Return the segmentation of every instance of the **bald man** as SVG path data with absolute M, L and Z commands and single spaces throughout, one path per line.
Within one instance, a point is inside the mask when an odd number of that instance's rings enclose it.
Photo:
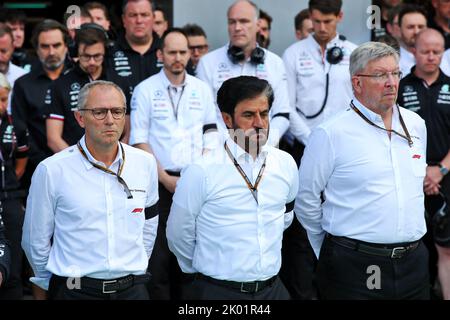
M 450 78 L 441 71 L 440 66 L 444 51 L 444 38 L 439 32 L 433 29 L 426 29 L 418 33 L 413 52 L 417 64 L 412 68 L 412 72 L 400 82 L 398 102 L 403 107 L 418 113 L 425 121 L 427 128 L 427 167 L 424 188 L 426 195 L 425 202 L 427 212 L 434 217 L 443 205 L 445 200 L 450 200 L 450 175 L 448 174 L 450 166 Z M 450 229 L 441 229 L 435 217 L 431 225 L 438 256 L 438 274 L 444 298 L 450 300 L 450 240 Z

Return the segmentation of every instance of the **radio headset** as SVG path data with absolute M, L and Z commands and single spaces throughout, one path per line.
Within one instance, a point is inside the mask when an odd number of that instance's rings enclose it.
M 105 38 L 105 46 L 106 52 L 112 45 L 113 47 L 113 43 L 114 42 L 110 41 L 107 31 L 101 26 L 95 23 L 84 23 L 77 29 L 75 34 L 76 34 L 80 31 L 85 30 L 92 29 L 97 30 L 102 32 Z M 78 57 L 78 45 L 76 41 L 77 36 L 75 35 L 75 39 L 71 40 L 68 46 L 69 55 L 72 59 Z
M 242 48 L 241 48 L 234 46 L 230 46 L 228 49 L 227 54 L 229 58 L 232 62 L 233 64 L 237 64 L 244 61 L 245 59 L 245 54 Z M 265 59 L 265 53 L 263 49 L 257 46 L 252 52 L 250 58 L 250 62 L 255 65 L 262 64 L 264 63 Z
M 307 119 L 313 119 L 317 117 L 323 112 L 326 105 L 328 99 L 329 83 L 329 73 L 331 69 L 332 65 L 335 65 L 339 63 L 343 60 L 344 56 L 344 52 L 342 48 L 336 45 L 334 45 L 334 46 L 328 49 L 326 53 L 326 59 L 330 64 L 330 68 L 326 75 L 326 86 L 325 97 L 322 106 L 318 112 L 314 114 L 309 116 L 304 113 L 298 108 L 296 108 L 298 112 L 299 112 Z M 346 40 L 346 37 L 342 35 L 339 35 L 339 40 L 344 41 Z

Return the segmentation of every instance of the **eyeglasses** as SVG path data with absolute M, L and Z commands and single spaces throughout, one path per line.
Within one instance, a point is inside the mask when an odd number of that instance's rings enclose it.
M 126 108 L 124 106 L 123 108 L 119 107 L 117 108 L 110 108 L 112 109 L 106 108 L 89 108 L 79 109 L 79 111 L 90 111 L 95 119 L 99 120 L 103 120 L 106 118 L 108 111 L 110 111 L 113 118 L 117 120 L 119 120 L 123 118 L 126 112 Z
M 398 80 L 402 78 L 402 72 L 400 71 L 394 71 L 390 72 L 381 73 L 371 74 L 357 74 L 357 76 L 368 77 L 375 79 L 377 81 L 384 82 L 388 80 L 390 74 L 394 79 Z
M 104 56 L 104 54 L 94 54 L 96 55 L 81 54 L 79 57 L 80 61 L 84 62 L 88 62 L 89 61 L 92 59 L 94 59 L 95 62 L 99 62 L 103 60 Z
M 208 49 L 208 45 L 206 43 L 205 45 L 189 46 L 189 48 L 193 53 L 195 50 L 199 50 L 197 51 L 202 52 Z

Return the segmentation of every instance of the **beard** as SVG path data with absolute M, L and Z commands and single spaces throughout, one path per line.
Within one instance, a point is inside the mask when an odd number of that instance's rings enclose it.
M 230 135 L 232 136 L 235 143 L 237 144 L 247 152 L 250 153 L 254 153 L 259 154 L 263 146 L 266 144 L 269 132 L 269 129 L 259 128 L 254 128 L 246 130 L 245 131 L 239 127 L 234 124 L 233 125 L 232 131 Z
M 60 59 L 57 57 L 52 56 L 54 57 L 48 57 L 45 59 L 41 60 L 42 64 L 44 65 L 45 69 L 52 71 L 56 70 L 64 64 L 64 58 L 62 59 Z

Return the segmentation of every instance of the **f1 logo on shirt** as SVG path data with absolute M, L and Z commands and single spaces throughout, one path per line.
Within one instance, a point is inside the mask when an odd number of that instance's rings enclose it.
M 420 159 L 421 157 L 421 155 L 419 154 L 415 154 L 411 157 L 414 159 Z
M 138 214 L 142 213 L 144 209 L 142 208 L 136 208 L 130 213 L 134 214 Z

